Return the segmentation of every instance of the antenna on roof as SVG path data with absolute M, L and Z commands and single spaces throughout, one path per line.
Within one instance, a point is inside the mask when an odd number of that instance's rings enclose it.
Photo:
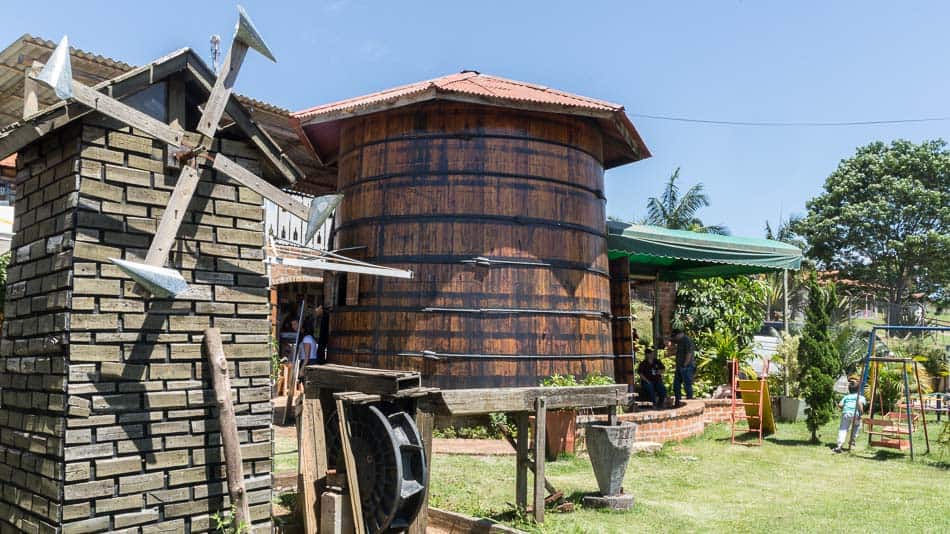
M 220 56 L 220 47 L 221 39 L 220 35 L 214 34 L 210 37 L 210 45 L 212 64 L 212 69 L 216 74 L 218 70 L 218 64 Z

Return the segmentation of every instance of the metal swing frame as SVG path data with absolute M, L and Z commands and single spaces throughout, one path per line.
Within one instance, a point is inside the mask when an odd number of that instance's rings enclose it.
M 862 394 L 867 385 L 872 363 L 875 365 L 876 372 L 881 363 L 902 363 L 905 404 L 904 410 L 907 423 L 907 436 L 909 444 L 910 457 L 913 461 L 915 454 L 913 436 L 913 408 L 910 398 L 910 392 L 907 365 L 913 363 L 915 376 L 917 381 L 918 399 L 927 452 L 930 452 L 929 435 L 927 429 L 922 390 L 920 383 L 917 362 L 911 359 L 905 358 L 877 357 L 874 353 L 878 330 L 886 331 L 921 332 L 927 331 L 938 332 L 950 332 L 950 327 L 934 326 L 909 326 L 887 325 L 875 325 L 871 328 L 867 351 L 863 364 L 863 369 L 857 394 Z M 851 435 L 848 445 L 853 445 L 856 436 L 855 432 L 861 419 L 856 417 L 850 428 Z M 869 417 L 873 414 L 874 391 L 872 391 L 867 413 Z M 875 372 L 874 389 L 876 389 L 879 373 Z M 868 431 L 870 445 L 872 434 Z

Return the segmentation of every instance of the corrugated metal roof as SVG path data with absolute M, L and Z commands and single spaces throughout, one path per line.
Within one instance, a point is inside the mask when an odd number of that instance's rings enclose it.
M 336 173 L 319 165 L 308 148 L 300 139 L 289 119 L 291 113 L 284 108 L 242 95 L 236 95 L 237 99 L 250 113 L 253 118 L 277 143 L 286 154 L 304 171 L 308 179 L 298 181 L 293 188 L 311 194 L 321 194 L 336 189 Z M 23 103 L 24 70 L 35 61 L 46 62 L 56 45 L 54 42 L 27 34 L 26 33 L 0 52 L 0 129 L 21 119 Z M 118 60 L 71 47 L 70 52 L 75 79 L 89 86 L 109 80 L 131 71 L 137 67 Z M 56 104 L 58 100 L 50 90 L 40 85 L 38 93 L 40 109 Z
M 341 113 L 361 114 L 359 110 L 372 110 L 381 105 L 392 102 L 411 95 L 419 95 L 433 90 L 437 92 L 465 94 L 493 99 L 571 107 L 609 112 L 622 111 L 623 106 L 605 101 L 577 95 L 538 85 L 470 71 L 464 71 L 459 73 L 397 87 L 362 96 L 323 105 L 293 113 L 293 116 L 304 124 L 313 124 L 319 122 L 321 117 L 328 116 L 335 118 Z

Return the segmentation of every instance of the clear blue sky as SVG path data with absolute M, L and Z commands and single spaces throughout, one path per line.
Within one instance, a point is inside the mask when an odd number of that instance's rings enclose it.
M 240 92 L 293 110 L 467 69 L 533 82 L 623 104 L 629 112 L 719 120 L 764 121 L 849 121 L 949 116 L 950 74 L 947 61 L 950 3 L 734 1 L 706 2 L 553 2 L 491 1 L 463 2 L 274 1 L 246 0 L 244 4 L 280 61 L 276 66 L 252 54 L 237 81 Z M 679 165 L 687 184 L 703 181 L 713 204 L 701 214 L 705 222 L 726 224 L 737 235 L 760 236 L 765 220 L 803 211 L 806 200 L 818 193 L 827 175 L 858 146 L 874 140 L 948 138 L 950 122 L 831 128 L 725 127 L 668 122 L 632 117 L 655 157 L 607 172 L 608 213 L 623 218 L 642 218 L 647 197 L 658 194 L 666 177 Z M 4 0 L 0 4 L 0 45 L 4 46 L 25 32 L 55 40 L 67 33 L 74 46 L 138 65 L 184 45 L 208 56 L 208 37 L 216 32 L 229 42 L 236 15 L 233 1 L 110 2 L 89 0 L 65 2 Z

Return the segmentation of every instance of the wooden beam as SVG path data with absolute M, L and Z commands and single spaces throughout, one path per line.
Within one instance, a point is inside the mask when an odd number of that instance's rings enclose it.
M 432 456 L 432 445 L 434 422 L 434 416 L 428 403 L 424 401 L 420 401 L 416 406 L 415 423 L 421 437 L 424 450 L 426 466 L 428 467 L 426 474 L 427 478 L 423 483 L 425 488 L 420 512 L 410 526 L 408 530 L 408 534 L 425 534 L 428 529 L 428 505 L 429 493 L 428 491 L 432 468 L 431 460 Z
M 356 460 L 353 454 L 351 442 L 352 437 L 350 427 L 346 415 L 346 404 L 342 398 L 336 398 L 335 402 L 337 410 L 341 440 L 341 444 L 347 476 L 347 484 L 355 530 L 359 534 L 365 534 L 366 530 L 364 524 L 360 494 Z
M 317 387 L 339 391 L 359 391 L 366 394 L 389 395 L 394 395 L 401 392 L 421 388 L 421 376 L 419 372 L 411 371 L 401 371 L 351 367 L 343 365 L 327 364 L 308 368 L 306 372 L 308 385 L 312 383 Z
M 219 153 L 215 155 L 212 167 L 216 170 L 227 175 L 245 186 L 261 194 L 288 212 L 306 222 L 308 221 L 310 208 L 297 200 L 291 195 L 285 192 L 244 168 L 232 160 Z
M 186 103 L 186 90 L 185 81 L 182 75 L 170 76 L 167 82 L 167 102 L 168 118 L 170 126 L 184 130 L 186 127 L 186 114 L 187 110 Z
M 73 80 L 73 99 L 107 116 L 147 133 L 151 136 L 175 147 L 181 146 L 184 134 L 183 130 L 173 127 L 127 105 L 115 98 L 103 94 L 96 90 Z
M 547 409 L 558 409 L 614 406 L 626 403 L 626 384 L 600 386 L 583 386 L 556 388 L 533 387 L 526 388 L 471 389 L 443 390 L 434 396 L 439 415 L 453 416 L 482 414 L 496 412 L 512 412 L 533 411 L 535 407 L 535 399 L 545 396 Z
M 529 417 L 527 412 L 515 414 L 516 419 L 517 435 L 516 464 L 516 507 L 522 510 L 527 509 L 527 474 L 529 462 L 528 456 L 529 444 Z
M 22 116 L 24 119 L 31 116 L 39 111 L 38 89 L 39 83 L 31 77 L 38 75 L 42 68 L 42 63 L 34 62 L 32 66 L 27 69 L 24 75 L 24 84 L 23 111 Z
M 211 379 L 215 393 L 222 444 L 224 451 L 228 489 L 232 505 L 235 510 L 235 524 L 239 530 L 245 525 L 247 529 L 252 524 L 245 487 L 242 458 L 229 378 L 229 370 L 223 347 L 220 330 L 215 327 L 204 330 L 204 345 L 211 373 Z
M 545 488 L 544 484 L 545 476 L 545 459 L 546 453 L 545 449 L 546 431 L 546 405 L 544 397 L 538 397 L 535 402 L 535 417 L 534 448 L 534 489 L 533 493 L 534 513 L 534 518 L 537 523 L 543 523 L 544 519 L 545 505 Z
M 233 40 L 230 48 L 207 101 L 197 127 L 197 131 L 212 140 L 215 136 L 220 122 L 232 93 L 234 85 L 244 59 L 248 50 L 248 46 L 237 40 Z
M 319 522 L 321 515 L 321 494 L 325 486 L 327 471 L 327 456 L 323 412 L 320 399 L 320 391 L 316 390 L 314 396 L 307 395 L 304 399 L 302 413 L 297 425 L 298 431 L 298 502 L 300 506 L 304 529 L 307 534 L 316 534 L 319 529 Z
M 265 130 L 258 126 L 241 103 L 232 95 L 227 104 L 226 112 L 243 132 L 247 134 L 251 141 L 260 151 L 268 162 L 276 168 L 287 181 L 292 184 L 304 178 L 304 174 L 284 152 Z M 187 68 L 196 81 L 206 90 L 210 92 L 213 88 L 213 84 L 209 81 L 213 76 L 204 64 L 194 61 L 189 61 Z
M 161 219 L 157 230 L 153 238 L 146 257 L 145 263 L 157 267 L 163 267 L 168 258 L 169 253 L 175 241 L 177 234 L 200 179 L 200 174 L 191 164 L 185 164 L 182 169 Z

